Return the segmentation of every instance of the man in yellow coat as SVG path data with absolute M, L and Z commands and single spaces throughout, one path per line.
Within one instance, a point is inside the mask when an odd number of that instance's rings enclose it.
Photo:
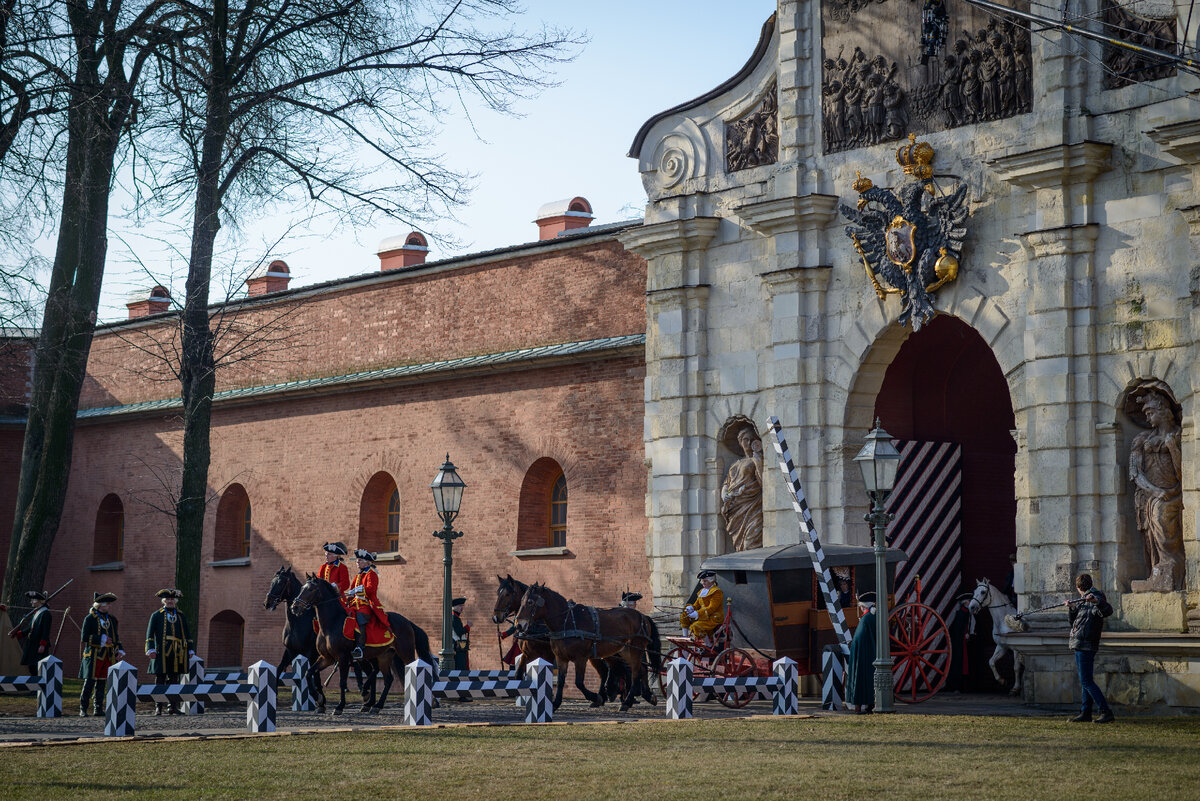
M 716 585 L 716 574 L 710 570 L 702 570 L 697 576 L 702 586 L 698 592 L 694 602 L 685 607 L 680 617 L 680 626 L 694 638 L 700 640 L 709 636 L 723 623 L 725 615 L 723 593 Z

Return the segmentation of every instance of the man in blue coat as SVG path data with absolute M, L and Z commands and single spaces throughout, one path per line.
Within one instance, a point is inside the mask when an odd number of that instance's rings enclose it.
M 866 714 L 872 712 L 875 704 L 874 673 L 874 665 L 876 650 L 876 632 L 875 595 L 872 591 L 858 595 L 858 602 L 860 617 L 851 645 L 849 663 L 846 676 L 846 704 L 852 706 L 857 714 Z

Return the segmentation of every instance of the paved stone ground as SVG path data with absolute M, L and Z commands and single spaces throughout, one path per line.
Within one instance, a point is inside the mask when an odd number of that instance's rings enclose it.
M 218 704 L 202 716 L 153 716 L 153 704 L 138 704 L 137 736 L 163 737 L 236 735 L 246 732 L 244 705 Z M 103 718 L 69 716 L 57 719 L 42 720 L 31 716 L 0 716 L 0 744 L 9 745 L 85 740 L 103 737 Z M 285 707 L 279 710 L 277 721 L 279 731 L 298 732 L 317 730 L 361 731 L 403 725 L 402 707 L 398 699 L 376 715 L 360 713 L 357 705 L 348 706 L 344 715 L 293 712 Z M 977 695 L 946 695 L 915 705 L 897 704 L 900 714 L 1035 716 L 1059 715 L 1063 712 L 1029 707 L 1005 696 Z M 470 703 L 446 702 L 433 712 L 433 724 L 499 724 L 523 722 L 523 710 L 516 708 L 512 699 L 498 700 L 478 700 Z M 583 700 L 565 699 L 554 720 L 561 723 L 615 722 L 648 719 L 665 720 L 665 706 L 660 702 L 656 708 L 641 702 L 623 715 L 615 704 L 593 709 Z M 771 714 L 771 702 L 756 701 L 741 709 L 729 709 L 716 702 L 695 704 L 694 711 L 696 718 L 711 719 Z M 843 720 L 848 714 L 820 710 L 820 699 L 805 698 L 800 701 L 800 714 Z M 72 702 L 67 709 L 74 712 L 76 708 Z

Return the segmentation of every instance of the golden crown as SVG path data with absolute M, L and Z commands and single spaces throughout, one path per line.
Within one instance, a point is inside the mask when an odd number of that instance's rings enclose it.
M 861 193 L 873 188 L 873 183 L 871 179 L 862 176 L 860 171 L 856 171 L 856 180 L 853 184 L 853 187 L 856 192 Z
M 930 179 L 933 173 L 932 165 L 935 155 L 934 149 L 928 142 L 917 142 L 915 134 L 909 133 L 909 145 L 899 147 L 896 152 L 896 159 L 906 174 L 914 176 L 920 179 Z

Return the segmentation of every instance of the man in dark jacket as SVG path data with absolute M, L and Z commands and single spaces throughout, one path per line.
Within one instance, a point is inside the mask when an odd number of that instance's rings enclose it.
M 81 631 L 81 642 L 83 653 L 79 676 L 84 682 L 80 697 L 80 717 L 87 716 L 87 705 L 95 690 L 93 714 L 98 716 L 104 714 L 105 697 L 108 667 L 123 659 L 125 654 L 119 637 L 116 616 L 109 614 L 109 604 L 116 601 L 117 597 L 111 593 L 95 593 L 92 608 L 85 617 Z
M 190 658 L 194 653 L 195 644 L 185 617 L 176 607 L 178 600 L 183 596 L 180 590 L 171 588 L 161 590 L 156 594 L 163 606 L 151 615 L 146 632 L 145 653 L 150 659 L 149 672 L 155 676 L 156 684 L 162 685 L 179 683 L 182 676 L 188 672 Z M 165 709 L 171 714 L 179 714 L 178 702 L 173 700 L 169 704 L 155 703 L 155 715 L 161 715 Z
M 50 654 L 51 612 L 46 606 L 47 596 L 43 591 L 32 590 L 25 593 L 32 606 L 32 611 L 19 622 L 10 635 L 18 640 L 22 647 L 22 656 L 19 664 L 26 666 L 31 676 L 38 675 L 40 661 Z
M 1083 573 L 1076 578 L 1076 586 L 1080 599 L 1066 602 L 1071 629 L 1068 646 L 1075 652 L 1077 669 L 1081 684 L 1082 698 L 1080 714 L 1070 719 L 1074 722 L 1092 721 L 1093 704 L 1099 709 L 1099 717 L 1095 718 L 1095 723 L 1108 723 L 1114 720 L 1113 714 L 1104 696 L 1093 677 L 1094 661 L 1101 637 L 1105 618 L 1113 615 L 1113 608 L 1107 601 L 1104 593 L 1094 587 L 1090 574 Z

